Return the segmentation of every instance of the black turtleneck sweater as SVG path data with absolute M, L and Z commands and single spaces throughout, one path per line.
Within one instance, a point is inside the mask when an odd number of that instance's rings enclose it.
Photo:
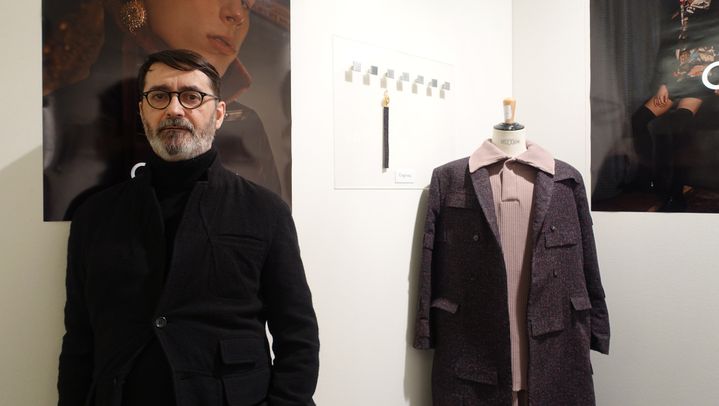
M 151 182 L 159 203 L 164 222 L 166 245 L 166 264 L 163 277 L 166 278 L 171 262 L 176 234 L 188 199 L 196 181 L 207 180 L 207 171 L 217 156 L 217 151 L 213 148 L 208 151 L 192 159 L 175 162 L 167 162 L 155 156 L 149 162 Z M 126 379 L 124 387 L 123 406 L 176 406 L 171 370 L 165 355 L 157 339 L 153 337 L 136 359 L 132 368 Z M 162 292 L 157 292 L 158 299 Z

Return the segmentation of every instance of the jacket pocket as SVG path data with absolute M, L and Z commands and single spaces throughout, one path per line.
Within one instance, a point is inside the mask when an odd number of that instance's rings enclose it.
M 536 337 L 551 333 L 557 332 L 561 331 L 565 329 L 565 323 L 563 317 L 546 317 L 548 318 L 533 319 L 530 321 L 531 333 L 532 337 Z
M 257 337 L 238 337 L 220 341 L 220 354 L 223 365 L 221 378 L 226 398 L 229 406 L 255 406 L 265 401 L 267 397 L 271 375 L 267 352 L 263 340 Z
M 268 356 L 264 341 L 261 338 L 252 336 L 253 337 L 240 337 L 224 339 L 220 341 L 220 355 L 224 365 L 231 366 L 235 369 L 251 369 L 257 367 L 269 365 Z
M 574 296 L 570 298 L 570 299 L 572 306 L 576 312 L 577 311 L 590 310 L 592 307 L 589 297 L 585 296 Z
M 259 279 L 266 255 L 266 245 L 264 241 L 248 236 L 222 234 L 212 238 L 214 261 L 213 279 L 211 283 L 211 288 L 218 296 L 236 299 L 241 299 L 254 296 L 259 288 Z
M 465 359 L 460 359 L 455 365 L 454 370 L 455 376 L 461 379 L 489 385 L 497 385 L 498 379 L 498 374 L 496 368 L 484 365 L 478 365 Z
M 578 230 L 564 225 L 550 225 L 544 229 L 545 241 L 545 247 L 549 248 L 556 247 L 571 246 L 576 245 L 579 241 L 579 235 Z
M 458 305 L 450 300 L 445 298 L 437 298 L 432 301 L 430 305 L 431 308 L 435 308 L 443 310 L 452 314 L 456 313 L 458 309 Z

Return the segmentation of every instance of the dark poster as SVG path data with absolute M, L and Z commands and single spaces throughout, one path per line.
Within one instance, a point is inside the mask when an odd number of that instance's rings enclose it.
M 591 0 L 591 136 L 593 188 L 592 209 L 602 211 L 719 212 L 719 94 L 716 90 L 719 78 L 719 0 Z
M 151 151 L 145 138 L 138 110 L 139 95 L 135 78 L 138 69 L 147 54 L 166 48 L 186 48 L 200 53 L 216 67 L 222 76 L 221 96 L 227 103 L 227 114 L 223 125 L 217 133 L 215 143 L 223 164 L 244 177 L 276 192 L 289 203 L 291 195 L 290 48 L 290 5 L 287 0 L 43 0 L 43 88 L 44 220 L 68 220 L 74 210 L 89 194 L 129 178 L 131 170 L 136 163 L 145 161 Z

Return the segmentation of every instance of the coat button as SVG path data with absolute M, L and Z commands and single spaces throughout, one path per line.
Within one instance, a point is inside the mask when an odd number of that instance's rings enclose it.
M 162 316 L 157 318 L 156 318 L 154 322 L 154 326 L 159 329 L 165 328 L 167 324 L 167 320 L 166 317 Z
M 474 237 L 472 237 L 475 242 L 479 240 L 479 236 L 476 234 L 474 235 L 472 236 Z
M 556 227 L 555 226 L 551 226 L 550 229 L 552 232 L 556 231 Z
M 557 270 L 553 270 L 553 276 L 556 277 L 558 276 L 558 274 Z

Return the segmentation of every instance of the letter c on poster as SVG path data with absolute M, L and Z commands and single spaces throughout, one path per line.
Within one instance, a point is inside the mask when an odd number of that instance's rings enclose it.
M 719 67 L 719 61 L 716 61 L 707 66 L 703 72 L 702 77 L 702 81 L 705 86 L 710 89 L 715 90 L 719 90 L 719 85 L 712 84 L 708 79 L 710 71 L 714 68 Z

